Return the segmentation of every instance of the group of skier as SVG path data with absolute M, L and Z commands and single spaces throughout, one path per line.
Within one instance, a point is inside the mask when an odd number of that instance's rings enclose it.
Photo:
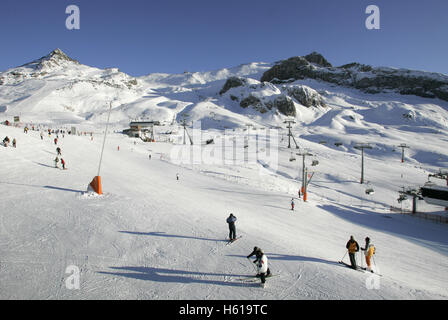
M 262 249 L 258 247 L 254 247 L 253 251 L 247 256 L 247 259 L 255 255 L 256 259 L 252 262 L 257 265 L 257 272 L 256 277 L 259 277 L 261 280 L 261 286 L 263 287 L 265 286 L 266 278 L 267 277 L 271 276 L 271 272 L 268 266 L 268 259 Z M 238 239 L 236 235 L 236 228 L 235 223 L 237 220 L 236 215 L 235 217 L 232 212 L 226 220 L 228 224 L 229 228 L 229 243 L 236 241 Z
M 368 237 L 365 238 L 365 244 L 364 248 L 360 248 L 359 245 L 352 235 L 346 245 L 346 248 L 348 251 L 350 262 L 350 267 L 353 269 L 357 269 L 356 257 L 356 253 L 361 249 L 364 253 L 367 267 L 366 268 L 367 271 L 373 272 L 371 265 L 371 260 L 373 256 L 375 253 L 375 246 L 370 242 L 370 238 Z
M 9 137 L 7 135 L 3 140 L 3 142 L 2 140 L 4 146 L 7 147 L 8 147 L 9 143 L 11 142 Z M 17 145 L 17 143 L 15 137 L 12 141 L 12 145 L 15 149 Z
M 54 160 L 55 164 L 55 168 L 59 168 L 59 164 L 58 166 L 59 160 L 59 156 L 62 156 L 61 149 L 62 148 L 58 147 L 56 149 L 57 155 L 55 159 Z M 65 170 L 66 168 L 66 164 L 65 160 L 61 157 L 60 161 L 62 166 L 62 169 Z
M 360 247 L 358 243 L 352 235 L 349 240 L 346 244 L 346 248 L 349 255 L 350 263 L 349 267 L 356 270 L 358 267 L 356 261 L 356 254 L 359 250 L 364 251 L 365 259 L 367 267 L 364 269 L 368 271 L 373 272 L 371 261 L 374 254 L 375 254 L 376 248 L 371 242 L 369 237 L 365 237 L 365 243 L 364 247 Z M 256 259 L 252 262 L 257 265 L 257 272 L 256 277 L 259 277 L 261 280 L 261 286 L 265 287 L 266 277 L 271 276 L 271 272 L 268 266 L 268 259 L 262 249 L 258 247 L 254 247 L 253 251 L 246 257 L 249 258 L 255 255 Z M 226 220 L 229 228 L 229 243 L 233 242 L 237 240 L 235 223 L 237 220 L 236 215 L 235 217 L 232 212 Z M 294 208 L 294 203 L 292 198 L 292 207 L 292 211 Z

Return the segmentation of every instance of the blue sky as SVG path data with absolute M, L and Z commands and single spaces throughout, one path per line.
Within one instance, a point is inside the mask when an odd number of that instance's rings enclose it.
M 392 66 L 444 73 L 448 75 L 448 0 L 411 1 L 407 0 L 256 0 L 222 0 L 166 0 L 162 1 L 142 0 L 113 1 L 93 0 L 51 0 L 45 1 L 1 0 L 0 5 L 0 71 L 26 63 L 47 54 L 55 48 L 60 48 L 70 56 L 84 64 L 101 68 L 116 67 L 130 75 L 137 76 L 155 72 L 180 73 L 184 71 L 207 71 L 257 61 L 271 62 L 316 51 L 322 53 L 333 65 L 337 66 L 355 61 L 376 66 Z M 377 5 L 381 11 L 381 30 L 367 30 L 365 26 L 365 8 L 371 4 Z M 79 6 L 81 19 L 80 30 L 69 30 L 65 28 L 66 7 L 72 4 Z

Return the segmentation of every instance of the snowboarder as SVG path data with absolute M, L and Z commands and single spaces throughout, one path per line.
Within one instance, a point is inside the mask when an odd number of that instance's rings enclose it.
M 355 240 L 353 236 L 351 236 L 349 241 L 348 241 L 346 245 L 346 249 L 348 249 L 349 256 L 350 258 L 351 268 L 353 269 L 357 269 L 356 262 L 355 253 L 359 251 L 359 246 L 357 242 Z
M 63 158 L 61 158 L 61 162 L 63 170 L 67 169 L 65 167 L 65 162 Z
M 58 147 L 56 148 L 57 154 L 57 155 L 61 155 L 61 151 L 60 147 Z
M 257 247 L 254 247 L 254 249 L 252 253 L 247 256 L 248 259 L 255 254 L 256 258 L 253 262 L 257 265 L 257 273 L 256 277 L 260 277 L 262 286 L 263 288 L 266 281 L 266 277 L 271 275 L 270 268 L 269 270 L 268 264 L 268 260 L 262 249 Z
M 14 148 L 16 148 L 16 139 L 14 138 L 12 142 Z
M 58 156 L 57 156 L 54 161 L 55 161 L 55 168 L 58 168 L 59 159 Z
M 294 208 L 294 204 L 295 206 L 294 200 L 292 197 L 291 202 L 291 209 L 293 212 Z
M 373 255 L 374 253 L 375 255 L 375 247 L 374 245 L 370 243 L 370 239 L 371 238 L 367 237 L 365 239 L 365 247 L 360 249 L 363 251 L 365 251 L 365 256 L 367 267 L 366 269 L 369 271 L 373 272 L 373 270 L 371 268 L 371 259 Z
M 227 219 L 226 220 L 229 226 L 229 240 L 232 241 L 236 240 L 236 230 L 235 223 L 237 219 L 232 213 L 231 213 Z

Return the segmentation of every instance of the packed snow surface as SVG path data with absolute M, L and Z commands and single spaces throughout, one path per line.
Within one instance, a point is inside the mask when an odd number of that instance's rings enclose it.
M 270 97 L 282 88 L 259 84 L 258 80 L 269 64 L 255 63 L 218 71 L 177 75 L 155 74 L 133 79 L 115 69 L 101 70 L 65 61 L 35 68 L 35 64 L 22 66 L 19 72 L 0 74 L 0 122 L 21 116 L 22 127 L 0 126 L 0 137 L 17 138 L 17 148 L 0 146 L 0 299 L 448 299 L 448 225 L 391 212 L 390 206 L 410 209 L 411 201 L 396 202 L 401 188 L 423 186 L 429 174 L 448 167 L 448 103 L 439 100 L 385 93 L 373 95 L 310 80 L 297 81 L 290 85 L 304 85 L 316 90 L 325 100 L 326 108 L 305 107 L 294 101 L 297 113 L 292 131 L 299 148 L 287 148 L 288 138 L 283 116 L 272 111 L 262 114 L 251 108 L 242 109 L 229 95 L 256 92 L 259 97 Z M 338 263 L 342 258 L 348 263 L 345 246 L 352 234 L 362 248 L 367 235 L 376 247 L 373 268 L 380 275 L 352 270 Z M 278 277 L 268 278 L 266 289 L 241 279 L 255 273 L 254 264 L 246 258 L 255 245 L 262 248 L 268 257 L 270 270 Z M 156 142 L 147 143 L 120 133 L 135 116 L 162 121 L 164 126 L 156 127 Z M 46 128 L 70 130 L 73 126 L 89 135 L 59 135 L 58 143 L 68 170 L 56 169 L 53 161 L 56 156 L 55 133 L 48 135 Z M 104 195 L 86 192 L 88 184 L 97 175 L 110 102 L 112 109 L 100 172 Z M 298 197 L 302 176 L 302 156 L 295 153 L 311 152 L 304 160 L 311 178 L 306 202 Z M 248 77 L 248 87 L 234 88 L 222 95 L 217 94 L 229 76 Z M 231 212 L 237 217 L 236 230 L 241 239 L 227 246 L 228 228 L 225 221 Z M 183 128 L 177 125 L 183 114 L 188 114 L 191 121 L 202 121 L 187 127 L 195 145 L 183 144 Z M 360 184 L 361 154 L 354 146 L 358 143 L 369 143 L 373 148 L 365 151 L 365 184 Z M 446 215 L 441 208 L 418 201 L 419 211 Z M 79 270 L 79 289 L 69 289 L 74 267 Z M 411 146 L 405 150 L 405 162 L 401 163 L 401 142 Z M 357 253 L 358 264 L 365 266 L 364 258 Z M 289 206 L 292 198 L 296 201 L 294 210 Z M 213 138 L 214 143 L 206 145 L 205 141 Z M 31 129 L 24 134 L 24 124 Z

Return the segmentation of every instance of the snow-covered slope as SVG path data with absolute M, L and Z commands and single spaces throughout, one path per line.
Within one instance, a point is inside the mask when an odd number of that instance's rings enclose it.
M 0 298 L 65 299 L 390 299 L 447 299 L 448 240 L 446 236 L 447 226 L 389 212 L 388 205 L 396 203 L 397 190 L 404 181 L 419 184 L 426 180 L 427 172 L 410 163 L 401 164 L 399 160 L 386 157 L 367 158 L 369 185 L 375 188 L 375 195 L 366 195 L 353 169 L 360 161 L 359 156 L 301 140 L 305 147 L 312 147 L 320 162 L 310 187 L 308 202 L 303 202 L 297 197 L 299 165 L 288 160 L 290 153 L 286 146 L 279 147 L 279 169 L 273 170 L 263 162 L 243 162 L 179 164 L 177 155 L 188 150 L 189 146 L 160 143 L 147 144 L 116 134 L 108 135 L 101 173 L 105 195 L 93 197 L 84 193 L 87 185 L 96 173 L 102 141 L 101 136 L 66 136 L 58 140 L 69 170 L 54 169 L 55 147 L 51 137 L 46 136 L 41 140 L 37 131 L 26 134 L 19 128 L 0 126 L 0 135 L 18 138 L 17 148 L 0 148 L 0 191 L 2 198 L 0 245 L 1 256 L 0 283 Z M 362 244 L 365 236 L 369 236 L 378 249 L 375 258 L 376 269 L 383 277 L 351 270 L 337 263 L 344 255 L 346 242 L 351 234 Z M 255 245 L 263 248 L 268 256 L 272 272 L 281 275 L 268 280 L 268 287 L 264 289 L 237 279 L 255 272 L 246 257 Z M 244 238 L 226 247 L 227 227 L 225 219 L 232 211 L 237 217 L 237 233 Z M 66 268 L 74 265 L 80 269 L 80 290 L 68 290 L 65 282 L 71 274 Z M 208 146 L 216 151 L 223 148 L 219 132 L 209 131 L 218 143 Z M 292 196 L 297 199 L 295 211 L 290 211 L 289 202 Z M 233 137 L 238 139 L 247 135 L 244 131 L 236 130 Z M 253 130 L 248 140 L 254 141 L 257 132 Z

